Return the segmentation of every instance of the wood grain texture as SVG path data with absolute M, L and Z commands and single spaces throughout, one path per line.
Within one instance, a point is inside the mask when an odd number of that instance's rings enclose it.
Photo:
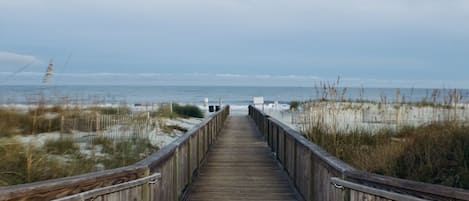
M 156 174 L 135 180 L 134 180 L 120 184 L 114 185 L 92 190 L 62 198 L 57 199 L 54 201 L 70 201 L 93 200 L 97 199 L 100 200 L 142 200 L 141 198 L 144 192 L 143 186 L 149 183 L 159 183 L 160 174 Z
M 412 195 L 427 199 L 433 200 L 450 201 L 458 201 L 460 200 L 469 201 L 469 191 L 464 189 L 460 189 L 437 185 L 420 182 L 413 181 L 391 177 L 380 175 L 370 173 L 361 171 L 355 171 L 351 172 L 347 172 L 346 175 L 348 180 L 361 184 L 375 187 L 404 194 Z
M 261 134 L 257 132 L 251 120 L 246 116 L 231 116 L 224 128 L 219 135 L 217 140 L 210 150 L 206 163 L 202 167 L 198 175 L 190 187 L 186 199 L 191 201 L 202 200 L 206 201 L 215 200 L 301 200 L 301 197 L 297 194 L 289 183 L 286 175 L 279 166 L 273 157 Z
M 425 201 L 427 200 L 407 195 L 401 194 L 395 192 L 387 191 L 367 186 L 354 183 L 337 178 L 331 178 L 331 184 L 334 184 L 330 187 L 335 191 L 335 196 L 341 193 L 340 191 L 337 191 L 339 188 L 333 186 L 335 185 L 339 187 L 344 191 L 349 190 L 355 194 L 360 194 L 360 200 L 368 200 L 372 201 L 381 200 L 387 200 L 410 201 Z
M 145 173 L 147 167 L 137 166 L 127 166 L 127 167 L 92 173 L 71 177 L 57 179 L 33 183 L 0 188 L 0 200 L 9 200 L 13 201 L 18 200 L 24 201 L 31 200 L 50 200 L 98 188 L 117 184 L 141 178 Z

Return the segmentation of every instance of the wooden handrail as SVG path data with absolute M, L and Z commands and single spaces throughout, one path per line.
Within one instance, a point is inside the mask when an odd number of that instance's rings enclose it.
M 176 140 L 148 157 L 134 164 L 125 167 L 80 175 L 25 184 L 4 187 L 0 187 L 0 200 L 50 200 L 107 187 L 147 177 L 158 172 L 161 176 L 161 179 L 149 189 L 146 185 L 129 189 L 128 193 L 142 193 L 141 200 L 148 200 L 152 199 L 161 200 L 178 200 L 186 188 L 192 181 L 192 177 L 204 160 L 210 146 L 215 140 L 229 114 L 229 106 L 225 106 L 219 111 L 210 116 Z M 115 196 L 113 193 L 104 196 Z
M 105 186 L 111 185 L 115 183 L 124 182 L 140 178 L 144 176 L 146 168 L 147 167 L 131 165 L 125 167 L 80 175 L 43 181 L 25 184 L 16 185 L 12 186 L 0 187 L 0 200 L 50 200 L 56 198 L 81 192 Z
M 413 181 L 391 177 L 374 174 L 358 170 L 328 153 L 317 145 L 306 139 L 299 133 L 283 123 L 267 115 L 259 109 L 249 105 L 249 114 L 265 138 L 280 163 L 284 168 L 294 182 L 295 186 L 305 200 L 342 200 L 350 195 L 350 191 L 336 189 L 330 182 L 331 178 L 338 178 L 359 185 L 413 197 L 416 199 L 427 199 L 432 200 L 455 201 L 460 200 L 469 201 L 469 190 L 454 188 L 444 186 Z
M 324 162 L 332 168 L 342 173 L 355 170 L 355 168 L 354 168 L 348 164 L 340 160 L 328 152 L 323 149 L 319 146 L 313 143 L 307 139 L 297 131 L 291 128 L 285 124 L 271 117 L 269 117 L 269 121 L 274 124 L 278 125 L 279 128 L 283 129 L 286 135 L 290 136 L 294 139 L 299 143 L 307 148 Z
M 424 199 L 418 198 L 411 196 L 394 192 L 375 188 L 364 185 L 358 184 L 334 177 L 335 178 L 331 178 L 331 182 L 334 186 L 336 188 L 342 189 L 353 190 L 357 192 L 357 193 L 360 192 L 364 194 L 376 196 L 380 198 L 391 199 L 389 200 L 410 201 L 427 201 Z
M 153 174 L 153 175 L 134 180 L 127 182 L 115 185 L 92 190 L 77 194 L 53 200 L 56 201 L 79 201 L 93 199 L 97 197 L 106 195 L 107 194 L 111 194 L 116 192 L 120 192 L 129 189 L 144 185 L 145 184 L 156 184 L 161 177 L 162 176 L 158 173 Z
M 433 184 L 403 179 L 381 175 L 371 173 L 362 171 L 353 171 L 346 173 L 346 178 L 350 181 L 371 186 L 377 187 L 388 190 L 397 192 L 401 192 L 405 194 L 412 195 L 428 199 L 439 200 L 469 200 L 469 191 L 464 189 L 456 188 Z

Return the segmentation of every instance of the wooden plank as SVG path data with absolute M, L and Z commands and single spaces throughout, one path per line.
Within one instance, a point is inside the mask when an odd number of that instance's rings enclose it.
M 151 201 L 156 200 L 160 200 L 159 197 L 162 193 L 161 191 L 162 189 L 161 184 L 161 180 L 156 181 L 158 182 L 151 182 L 149 185 L 150 190 L 150 194 L 149 197 Z
M 346 188 L 361 192 L 365 198 L 377 197 L 384 198 L 392 200 L 407 201 L 426 201 L 426 199 L 423 199 L 407 195 L 397 193 L 380 189 L 374 188 L 367 186 L 351 182 L 334 177 L 335 178 L 331 178 L 331 183 L 338 187 L 339 188 Z M 377 200 L 375 199 L 373 198 L 373 200 Z
M 198 167 L 199 165 L 199 168 L 202 163 L 204 159 L 205 154 L 204 153 L 204 131 L 202 130 L 200 130 L 197 139 L 198 137 L 198 143 L 197 141 L 198 147 Z
M 189 183 L 192 179 L 193 173 L 197 170 L 198 166 L 198 144 L 197 146 L 198 140 L 198 134 L 191 137 L 190 146 L 190 154 L 189 161 L 190 165 L 189 172 Z
M 177 177 L 178 183 L 177 181 L 177 186 L 178 186 L 177 190 L 180 194 L 185 188 L 188 183 L 188 173 L 189 169 L 188 162 L 188 155 L 189 145 L 188 141 L 179 146 L 178 152 L 177 163 L 177 172 L 178 172 Z
M 127 167 L 97 172 L 76 176 L 51 180 L 45 181 L 0 188 L 0 200 L 50 200 L 98 188 L 113 185 L 140 178 L 144 175 L 147 167 L 141 166 L 127 166 Z
M 57 199 L 54 200 L 57 201 L 70 201 L 88 199 L 96 197 L 103 196 L 107 194 L 111 194 L 115 195 L 120 192 L 126 191 L 128 193 L 127 189 L 132 189 L 145 184 L 149 182 L 157 182 L 161 177 L 161 175 L 157 173 L 157 174 L 131 181 L 120 184 L 105 187 L 88 191 L 70 196 Z M 139 193 L 137 194 L 141 194 L 141 190 L 137 192 Z
M 361 171 L 346 172 L 347 179 L 348 178 L 359 183 L 363 183 L 376 186 L 380 186 L 381 188 L 399 192 L 411 195 L 415 195 L 429 199 L 446 200 L 462 200 L 469 201 L 469 191 L 467 190 L 431 184 L 407 180 L 385 176 L 379 175 Z
M 277 156 L 278 154 L 278 128 L 274 123 L 272 126 L 273 130 L 272 131 L 272 144 L 271 149 L 272 147 L 272 152 L 276 154 Z
M 286 140 L 285 151 L 286 151 L 285 156 L 286 158 L 284 166 L 288 175 L 292 181 L 294 178 L 295 164 L 294 166 L 295 160 L 295 144 L 294 139 L 290 136 L 286 136 Z
M 263 136 L 257 131 L 250 119 L 245 116 L 231 116 L 224 128 L 219 135 L 215 145 L 211 147 L 210 151 L 205 164 L 201 168 L 199 174 L 190 187 L 187 195 L 187 199 L 192 201 L 197 200 L 301 200 L 301 196 L 296 193 L 288 181 L 287 176 L 278 165 L 270 152 L 268 147 L 264 140 Z
M 311 171 L 312 167 L 311 158 L 311 153 L 307 148 L 300 144 L 299 143 L 296 147 L 297 160 L 296 161 L 296 176 L 295 183 L 298 190 L 306 200 L 309 200 L 311 196 L 311 192 L 312 186 L 311 188 L 312 178 Z
M 278 134 L 279 138 L 278 155 L 278 159 L 281 164 L 285 164 L 285 147 L 286 149 L 285 143 L 285 139 L 286 137 L 283 129 L 280 129 Z
M 162 176 L 161 181 L 161 186 L 160 184 L 161 189 L 159 190 L 160 194 L 159 196 L 159 200 L 166 200 L 171 201 L 169 200 L 174 200 L 174 194 L 173 194 L 175 186 L 174 185 L 174 181 L 173 177 L 174 171 L 173 164 L 173 160 L 174 159 L 170 158 L 171 159 L 164 162 L 159 170 L 159 173 L 160 171 Z
M 204 131 L 204 135 L 203 133 L 204 139 L 204 147 L 203 154 L 205 157 L 205 153 L 209 152 L 208 151 L 209 145 L 209 132 L 208 125 L 205 125 L 203 129 Z
M 351 189 L 354 191 L 358 191 L 365 197 L 369 197 L 369 195 L 378 196 L 376 197 L 383 198 L 392 200 L 409 201 L 426 201 L 426 199 L 419 198 L 412 196 L 385 190 L 375 188 L 347 181 L 334 177 L 335 178 L 331 178 L 331 183 L 336 185 L 340 188 L 346 188 Z

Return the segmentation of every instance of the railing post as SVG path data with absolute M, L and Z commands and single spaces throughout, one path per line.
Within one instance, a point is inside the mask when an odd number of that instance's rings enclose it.
M 186 159 L 187 167 L 187 184 L 188 186 L 191 182 L 192 184 L 192 160 L 191 160 L 193 152 L 192 154 L 192 137 L 190 137 L 188 141 L 187 148 L 187 161 Z
M 174 201 L 178 201 L 179 199 L 179 193 L 178 176 L 179 169 L 178 166 L 178 156 L 179 148 L 178 146 L 175 150 L 173 157 L 173 171 L 172 169 L 173 175 L 173 197 Z
M 197 142 L 196 142 L 197 144 L 197 168 L 201 167 L 200 166 L 200 141 L 201 130 L 199 129 L 197 132 L 197 137 L 196 135 L 197 140 L 196 138 Z
M 293 169 L 294 173 L 293 171 L 293 182 L 295 185 L 296 189 L 298 189 L 297 173 L 298 171 L 297 166 L 298 168 L 298 142 L 299 141 L 295 140 L 293 142 L 294 147 L 293 152 L 294 150 L 293 157 L 294 155 Z
M 142 187 L 141 195 L 142 201 L 150 201 L 150 185 L 147 181 Z M 143 175 L 143 177 L 146 177 L 150 175 L 150 171 L 148 167 L 147 167 Z
M 265 116 L 261 119 L 262 121 L 262 130 L 264 134 L 265 141 L 267 141 L 268 143 L 269 137 L 269 116 Z
M 316 171 L 315 166 L 316 168 L 315 159 L 315 155 L 313 154 L 311 154 L 310 161 L 311 159 L 310 165 L 311 163 L 310 174 L 310 183 L 308 188 L 310 193 L 309 194 L 309 200 L 314 200 L 314 198 L 318 192 L 315 192 L 314 190 L 315 188 L 316 190 L 315 185 L 318 185 L 314 182 L 315 180 L 316 175 Z

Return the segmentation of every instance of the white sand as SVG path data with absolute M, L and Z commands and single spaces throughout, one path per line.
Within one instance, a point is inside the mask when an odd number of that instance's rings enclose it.
M 80 150 L 83 154 L 92 155 L 92 154 L 102 156 L 101 151 L 102 147 L 96 146 L 92 151 L 89 145 L 90 140 L 98 136 L 101 136 L 113 138 L 129 138 L 135 136 L 135 132 L 140 132 L 138 137 L 148 138 L 154 146 L 162 147 L 169 144 L 183 134 L 185 133 L 178 130 L 174 130 L 170 133 L 166 133 L 161 129 L 157 127 L 137 130 L 121 125 L 115 125 L 104 131 L 98 132 L 86 132 L 74 131 L 70 134 L 61 134 L 58 132 L 43 133 L 31 135 L 17 135 L 12 137 L 14 141 L 24 144 L 31 144 L 38 147 L 42 147 L 47 140 L 56 140 L 62 137 L 71 138 L 78 143 Z M 164 120 L 166 125 L 175 125 L 184 128 L 188 130 L 200 123 L 204 119 L 196 118 L 191 118 L 185 119 L 181 118 L 171 119 L 165 118 Z M 3 139 L 0 141 L 11 141 L 8 139 Z
M 469 105 L 464 105 L 460 104 L 457 109 L 450 109 L 439 107 L 421 107 L 405 104 L 397 105 L 389 104 L 367 103 L 345 102 L 338 103 L 328 102 L 321 103 L 315 103 L 311 104 L 304 109 L 299 111 L 281 110 L 264 110 L 268 114 L 295 129 L 299 131 L 306 130 L 312 125 L 321 125 L 330 131 L 348 131 L 356 129 L 361 129 L 373 131 L 385 128 L 392 129 L 396 129 L 405 126 L 417 126 L 433 122 L 450 121 L 469 122 Z

